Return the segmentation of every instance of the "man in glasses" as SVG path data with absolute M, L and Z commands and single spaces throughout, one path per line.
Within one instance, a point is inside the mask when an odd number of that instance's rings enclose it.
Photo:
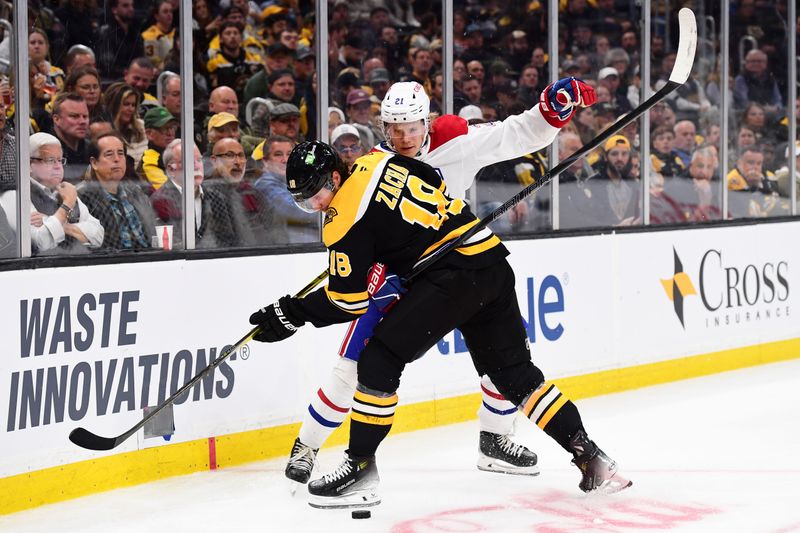
M 30 230 L 32 247 L 35 254 L 55 254 L 82 253 L 86 251 L 86 246 L 98 247 L 103 243 L 104 228 L 79 198 L 74 185 L 64 181 L 64 168 L 66 163 L 60 141 L 52 135 L 40 132 L 30 136 L 31 200 Z M 0 202 L 6 213 L 15 213 L 16 191 L 9 191 L 0 196 Z M 12 228 L 16 230 L 16 217 L 10 216 L 9 221 Z
M 227 215 L 226 220 L 221 221 L 218 226 L 217 239 L 220 246 L 235 247 L 265 244 L 269 241 L 268 230 L 272 223 L 272 215 L 260 194 L 245 177 L 245 170 L 247 157 L 243 148 L 239 141 L 233 138 L 222 138 L 214 144 L 211 151 L 212 172 L 204 186 L 214 197 L 215 201 L 223 202 L 223 206 L 216 205 L 211 208 Z
M 341 124 L 334 129 L 331 134 L 331 144 L 337 152 L 345 165 L 349 168 L 354 164 L 355 160 L 363 155 L 365 151 L 362 146 L 358 130 L 352 124 Z

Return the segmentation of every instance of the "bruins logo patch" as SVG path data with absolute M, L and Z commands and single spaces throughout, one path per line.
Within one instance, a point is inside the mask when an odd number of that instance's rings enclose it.
M 327 209 L 324 220 L 323 226 L 324 226 L 333 221 L 333 218 L 338 215 L 338 213 L 336 209 L 332 207 L 331 207 Z

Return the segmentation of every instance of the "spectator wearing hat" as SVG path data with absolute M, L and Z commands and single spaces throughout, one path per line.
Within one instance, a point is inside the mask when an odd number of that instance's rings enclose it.
M 467 64 L 471 61 L 476 60 L 482 62 L 487 62 L 497 55 L 492 54 L 485 45 L 484 36 L 480 25 L 476 23 L 471 23 L 465 28 L 467 47 L 461 55 L 461 59 Z
M 289 23 L 288 10 L 284 7 L 273 5 L 265 8 L 262 12 L 262 39 L 268 46 L 280 42 L 280 36 L 282 32 L 288 29 Z
M 220 112 L 210 116 L 207 126 L 207 137 L 209 148 L 207 155 L 211 155 L 211 150 L 216 142 L 224 138 L 231 138 L 239 141 L 241 137 L 239 126 L 239 122 L 236 116 L 227 112 Z
M 336 91 L 332 96 L 332 100 L 331 104 L 343 109 L 347 102 L 347 96 L 351 91 L 362 88 L 361 82 L 359 78 L 359 69 L 347 68 L 344 69 L 337 75 L 335 83 Z
M 631 145 L 627 138 L 621 135 L 614 135 L 604 143 L 602 155 L 597 167 L 597 174 L 585 182 L 589 192 L 592 224 L 604 226 L 620 226 L 638 223 L 639 211 L 640 185 L 638 181 L 633 179 L 631 175 L 632 163 L 631 154 L 632 150 Z
M 625 92 L 620 93 L 621 81 L 621 77 L 617 69 L 612 66 L 608 66 L 601 69 L 598 74 L 598 84 L 607 88 L 612 98 L 612 102 L 616 107 L 621 115 L 630 111 L 631 107 L 626 95 L 627 88 L 623 88 Z
M 346 122 L 346 118 L 344 113 L 341 109 L 337 107 L 332 106 L 328 108 L 329 117 L 328 124 L 329 131 L 328 132 L 330 138 L 333 130 L 341 124 Z
M 278 103 L 270 112 L 270 135 L 281 135 L 289 138 L 295 143 L 300 142 L 301 135 L 300 132 L 300 109 L 292 103 Z
M 495 87 L 495 94 L 500 111 L 500 115 L 498 118 L 502 120 L 512 114 L 518 114 L 526 109 L 522 103 L 517 98 L 517 88 L 510 82 L 505 82 Z
M 348 118 L 348 123 L 356 125 L 366 138 L 363 139 L 365 146 L 372 146 L 384 140 L 384 135 L 382 129 L 376 125 L 371 102 L 370 95 L 362 89 L 356 89 L 347 94 L 347 103 L 345 111 Z
M 468 125 L 484 123 L 483 113 L 480 107 L 475 105 L 465 105 L 458 111 L 458 116 L 468 121 Z
M 270 243 L 277 244 L 316 242 L 319 234 L 319 214 L 309 213 L 299 208 L 286 187 L 286 166 L 289 154 L 294 146 L 293 141 L 287 137 L 279 135 L 271 135 L 253 151 L 253 158 L 261 172 L 253 187 L 260 193 L 265 203 L 272 211 L 273 217 L 270 227 Z
M 431 41 L 429 49 L 431 54 L 432 65 L 432 72 L 441 71 L 443 67 L 443 42 L 440 38 L 436 38 Z
M 362 146 L 359 132 L 352 124 L 341 124 L 332 131 L 330 143 L 339 155 L 341 159 L 349 169 L 354 164 L 356 159 L 362 156 L 366 151 L 364 146 Z
M 265 96 L 269 90 L 268 76 L 275 71 L 291 68 L 294 56 L 294 52 L 283 44 L 276 43 L 269 46 L 266 54 L 263 58 L 263 63 L 255 74 L 250 77 L 245 86 L 243 94 L 244 95 L 243 102 L 249 102 L 252 98 Z
M 91 168 L 87 178 L 78 188 L 79 195 L 90 211 L 100 222 L 105 230 L 101 249 L 117 251 L 138 251 L 150 248 L 155 234 L 155 217 L 148 198 L 137 184 L 124 180 L 126 155 L 123 141 L 115 132 L 100 135 L 90 143 L 89 150 Z
M 210 76 L 212 89 L 222 85 L 233 88 L 241 97 L 248 79 L 260 70 L 262 62 L 261 56 L 248 51 L 242 46 L 242 29 L 238 24 L 231 22 L 223 22 L 220 28 L 220 53 L 210 59 L 206 65 Z
M 294 77 L 297 94 L 302 95 L 306 94 L 311 88 L 312 79 L 316 69 L 315 61 L 316 57 L 312 48 L 305 44 L 299 44 L 296 51 L 296 57 L 293 64 L 294 70 Z
M 87 246 L 97 247 L 102 244 L 104 231 L 102 226 L 80 199 L 74 185 L 64 181 L 64 159 L 61 143 L 55 136 L 40 132 L 30 136 L 30 170 L 31 174 L 30 187 L 30 236 L 34 254 L 62 254 L 85 253 Z M 0 194 L 0 208 L 14 214 L 16 208 L 17 194 L 15 190 L 9 190 Z M 11 217 L 8 221 L 12 230 L 16 231 L 16 217 Z
M 178 124 L 176 117 L 163 107 L 154 107 L 147 111 L 144 118 L 145 133 L 148 140 L 148 146 L 143 155 L 140 163 L 137 167 L 136 171 L 141 181 L 143 190 L 149 195 L 163 185 L 167 180 L 162 155 L 164 149 L 175 137 Z
M 367 48 L 361 36 L 353 34 L 348 34 L 344 41 L 344 45 L 340 50 L 337 58 L 337 62 L 339 69 L 350 67 L 360 68 L 368 53 Z
M 530 60 L 531 48 L 526 32 L 522 30 L 514 30 L 509 35 L 507 39 L 507 44 L 505 56 L 506 60 L 513 70 L 520 72 L 524 66 L 528 64 Z

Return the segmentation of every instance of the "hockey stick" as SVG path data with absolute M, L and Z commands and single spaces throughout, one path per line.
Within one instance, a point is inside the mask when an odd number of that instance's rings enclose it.
M 452 250 L 458 247 L 527 197 L 537 191 L 555 177 L 644 113 L 681 85 L 686 82 L 693 66 L 697 41 L 697 32 L 695 14 L 689 8 L 682 8 L 679 12 L 679 42 L 676 60 L 668 81 L 662 88 L 637 107 L 619 119 L 593 139 L 558 164 L 539 179 L 529 185 L 496 209 L 459 237 L 449 242 L 417 264 L 410 274 L 403 280 L 404 284 L 410 282 Z
M 215 360 L 169 397 L 144 416 L 141 421 L 123 433 L 115 437 L 104 437 L 93 433 L 81 427 L 75 428 L 69 435 L 69 439 L 75 444 L 86 449 L 102 451 L 114 449 L 145 425 L 146 423 L 202 379 L 207 374 L 214 371 L 222 362 L 244 345 L 253 339 L 261 330 L 260 326 L 256 326 L 242 338 L 229 348 L 221 353 Z M 294 296 L 299 299 L 305 296 L 324 280 L 328 277 L 327 268 Z

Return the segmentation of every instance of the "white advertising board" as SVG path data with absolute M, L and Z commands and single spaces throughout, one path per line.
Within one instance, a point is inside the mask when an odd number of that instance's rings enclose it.
M 0 364 L 0 478 L 99 456 L 74 446 L 66 437 L 75 426 L 82 426 L 103 435 L 117 435 L 140 420 L 143 406 L 158 404 L 249 330 L 248 316 L 256 309 L 303 287 L 328 264 L 324 253 L 42 269 L 0 273 L 0 333 L 6 353 Z M 797 242 L 800 222 L 701 230 L 622 235 L 608 235 L 509 242 L 521 312 L 527 323 L 533 358 L 550 379 L 800 336 L 798 321 L 790 318 L 795 302 L 800 250 L 786 243 Z M 113 453 L 278 425 L 300 420 L 309 400 L 333 366 L 345 326 L 316 329 L 308 325 L 290 339 L 274 346 L 254 342 L 232 357 L 174 407 L 175 431 L 168 442 L 163 438 L 144 439 L 141 431 Z M 409 403 L 478 392 L 478 380 L 460 334 L 450 333 L 423 358 L 407 367 L 399 392 L 402 403 Z M 679 279 L 683 324 L 664 287 Z M 682 270 L 675 269 L 674 254 L 680 258 Z

